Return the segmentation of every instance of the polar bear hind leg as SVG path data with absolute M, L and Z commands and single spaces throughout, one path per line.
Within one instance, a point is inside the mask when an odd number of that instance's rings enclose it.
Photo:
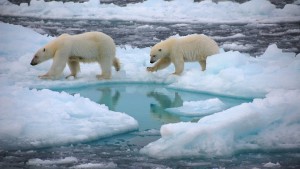
M 110 57 L 104 57 L 102 58 L 98 61 L 98 62 L 100 66 L 102 71 L 101 74 L 102 75 L 98 75 L 96 76 L 99 80 L 104 79 L 110 79 L 111 77 L 111 67 L 113 63 L 113 59 Z
M 114 66 L 116 71 L 119 71 L 120 69 L 120 63 L 118 58 L 114 57 L 113 63 L 113 67 Z
M 201 66 L 203 72 L 204 71 L 206 70 L 206 59 L 202 60 L 199 61 L 199 62 Z

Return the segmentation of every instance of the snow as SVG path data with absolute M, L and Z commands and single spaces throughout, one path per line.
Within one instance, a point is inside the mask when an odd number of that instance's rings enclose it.
M 299 21 L 300 11 L 300 7 L 296 4 L 288 4 L 282 9 L 277 8 L 267 0 L 254 0 L 248 1 L 242 4 L 228 1 L 215 3 L 210 0 L 202 1 L 198 3 L 195 3 L 191 0 L 186 1 L 176 0 L 172 1 L 154 0 L 148 0 L 142 3 L 129 4 L 125 7 L 120 7 L 113 4 L 100 4 L 98 0 L 92 0 L 82 3 L 65 2 L 65 3 L 53 1 L 47 3 L 42 0 L 32 0 L 29 6 L 24 3 L 19 6 L 8 2 L 7 0 L 0 0 L 0 14 L 3 15 L 24 16 L 48 18 L 67 18 L 72 19 L 76 18 L 87 19 L 102 19 L 129 20 L 152 21 L 156 22 L 160 21 L 167 22 L 207 22 L 211 23 L 220 22 L 218 23 L 233 22 L 235 23 L 240 22 L 244 23 L 255 22 L 263 22 L 274 23 L 282 21 Z
M 163 125 L 160 131 L 161 139 L 153 142 L 141 149 L 141 153 L 158 158 L 164 158 L 188 156 L 224 156 L 247 150 L 278 150 L 299 148 L 300 128 L 300 107 L 299 103 L 300 95 L 300 55 L 284 52 L 272 43 L 261 56 L 253 57 L 247 54 L 234 51 L 225 52 L 222 48 L 219 54 L 209 57 L 207 61 L 207 70 L 202 72 L 198 63 L 186 63 L 184 71 L 181 76 L 170 75 L 174 72 L 174 65 L 158 72 L 150 73 L 146 71 L 146 67 L 151 65 L 149 61 L 150 48 L 117 47 L 117 54 L 122 64 L 121 72 L 113 71 L 112 80 L 98 81 L 95 75 L 101 73 L 98 64 L 81 64 L 81 71 L 77 79 L 67 79 L 63 78 L 70 72 L 66 68 L 62 77 L 56 81 L 39 79 L 37 76 L 49 70 L 52 60 L 34 67 L 29 64 L 36 50 L 54 38 L 43 36 L 29 29 L 19 26 L 0 23 L 0 105 L 1 109 L 0 118 L 0 149 L 14 149 L 44 147 L 88 141 L 136 130 L 138 126 L 137 121 L 123 113 L 110 111 L 106 106 L 97 104 L 77 94 L 73 95 L 55 92 L 48 89 L 67 88 L 97 84 L 141 82 L 150 83 L 161 83 L 166 85 L 170 88 L 245 98 L 256 98 L 253 102 L 241 104 L 226 110 L 219 99 L 205 100 L 199 100 L 195 102 L 185 102 L 183 106 L 176 109 L 183 113 L 192 112 L 202 116 L 201 112 L 205 109 L 207 116 L 200 119 L 197 123 L 185 122 Z M 41 0 L 33 3 L 45 4 Z M 208 0 L 202 3 L 211 5 Z M 54 6 L 58 2 L 52 2 Z M 231 1 L 224 4 L 232 4 Z M 156 130 L 154 135 L 158 135 Z
M 31 166 L 46 167 L 61 165 L 75 165 L 73 166 L 68 168 L 75 169 L 97 169 L 95 168 L 108 169 L 117 168 L 117 164 L 113 163 L 114 162 L 96 163 L 92 163 L 78 164 L 79 160 L 75 157 L 66 157 L 64 158 L 59 159 L 55 159 L 47 160 L 49 159 L 44 160 L 37 158 L 31 159 L 30 158 L 26 164 Z
M 270 168 L 277 168 L 281 166 L 278 162 L 276 163 L 269 162 L 265 164 L 264 163 L 263 167 Z
M 156 158 L 191 156 L 206 156 L 210 157 L 231 155 L 237 152 L 252 150 L 265 150 L 288 149 L 293 149 L 300 146 L 299 138 L 300 136 L 300 116 L 299 112 L 300 108 L 299 102 L 300 96 L 300 90 L 275 90 L 266 95 L 265 99 L 256 99 L 250 103 L 245 103 L 200 119 L 197 124 L 189 122 L 163 125 L 160 130 L 162 138 L 149 144 L 140 150 L 140 152 Z
M 37 158 L 33 159 L 29 159 L 27 163 L 27 165 L 38 166 L 56 165 L 66 164 L 70 164 L 77 163 L 78 161 L 78 159 L 74 157 L 66 157 L 62 159 L 48 160 L 44 160 Z
M 246 45 L 234 43 L 228 44 L 230 43 L 224 43 L 221 47 L 227 50 L 234 50 L 245 51 L 255 48 L 251 45 L 247 44 Z
M 33 69 L 29 66 L 30 60 L 33 55 L 38 48 L 53 38 L 42 36 L 29 29 L 24 29 L 23 27 L 0 23 L 1 40 L 0 51 L 1 68 L 0 69 L 0 105 L 1 109 L 0 120 L 0 149 L 16 149 L 45 147 L 64 144 L 82 142 L 111 136 L 136 130 L 139 127 L 137 121 L 131 117 L 123 113 L 109 111 L 106 106 L 97 104 L 86 98 L 81 97 L 78 94 L 73 96 L 63 92 L 59 93 L 46 89 L 40 90 L 32 89 L 31 85 L 41 80 L 36 78 L 37 73 L 45 72 L 49 67 L 49 63 Z M 50 81 L 44 81 L 47 83 L 54 83 Z M 17 38 L 12 40 L 12 35 Z
M 224 37 L 214 36 L 213 39 L 218 40 L 224 40 L 233 39 L 242 38 L 246 37 L 246 35 L 239 33 L 237 34 L 235 34 L 230 36 Z M 224 25 L 223 27 L 225 27 Z
M 20 148 L 41 147 L 70 143 L 82 142 L 123 133 L 137 129 L 137 121 L 125 114 L 109 111 L 107 107 L 93 102 L 86 98 L 82 98 L 77 94 L 73 96 L 63 92 L 61 93 L 51 91 L 47 89 L 40 90 L 16 87 L 1 87 L 0 101 L 2 110 L 1 109 L 0 140 L 0 148 L 11 149 L 18 147 Z
M 97 169 L 99 168 L 104 169 L 108 169 L 117 168 L 117 164 L 113 163 L 114 162 L 110 162 L 108 163 L 92 163 L 82 164 L 71 167 L 73 169 Z

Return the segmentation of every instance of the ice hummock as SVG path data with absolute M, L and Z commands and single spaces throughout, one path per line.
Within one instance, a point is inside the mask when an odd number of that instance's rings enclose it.
M 47 2 L 36 0 L 31 0 L 30 5 L 24 3 L 19 6 L 8 2 L 9 1 L 1 0 L 0 13 L 2 15 L 24 16 L 48 18 L 91 19 L 101 19 L 132 20 L 162 22 L 189 22 L 222 23 L 227 22 L 234 23 L 243 22 L 241 23 L 258 22 L 270 22 L 274 23 L 282 21 L 299 21 L 300 12 L 300 6 L 296 4 L 286 4 L 282 10 L 278 8 L 267 0 L 252 0 L 241 4 L 230 1 L 220 2 L 216 3 L 210 0 L 202 1 L 198 3 L 195 3 L 191 0 L 187 1 L 177 0 L 170 1 L 158 0 L 148 0 L 141 3 L 129 4 L 125 7 L 117 6 L 113 4 L 100 4 L 98 0 L 92 0 L 82 3 L 65 2 L 67 3 L 53 1 Z
M 30 61 L 36 50 L 53 38 L 52 37 L 42 36 L 32 30 L 19 26 L 0 23 L 0 62 L 0 105 L 1 109 L 0 118 L 0 149 L 21 149 L 36 148 L 89 141 L 132 131 L 137 130 L 138 124 L 136 120 L 124 113 L 110 111 L 105 105 L 100 105 L 92 101 L 77 94 L 71 95 L 64 92 L 59 93 L 47 89 L 39 90 L 33 88 L 32 85 L 38 81 L 48 83 L 55 83 L 55 81 L 40 81 L 35 75 L 46 72 L 51 63 L 46 63 L 38 67 L 34 68 L 29 65 Z M 12 34 L 15 38 L 11 40 Z
M 40 90 L 17 87 L 1 87 L 0 88 L 1 93 L 0 94 L 1 112 L 0 117 L 1 121 L 0 126 L 0 149 L 35 148 L 74 143 L 89 141 L 135 130 L 138 128 L 138 124 L 136 120 L 124 113 L 120 113 L 111 111 L 104 105 L 100 105 L 86 98 L 80 97 L 79 94 L 72 95 L 62 92 L 60 93 L 51 91 L 47 89 Z
M 117 55 L 123 64 L 120 72 L 113 72 L 113 76 L 109 83 L 120 82 L 130 82 L 163 83 L 172 88 L 230 96 L 250 98 L 257 98 L 253 102 L 240 105 L 227 110 L 217 110 L 213 114 L 200 119 L 198 123 L 179 123 L 163 125 L 160 132 L 163 138 L 150 144 L 141 150 L 142 153 L 159 158 L 190 156 L 216 156 L 229 155 L 240 151 L 255 150 L 287 150 L 299 148 L 300 107 L 298 103 L 300 94 L 300 63 L 299 54 L 282 52 L 274 43 L 268 47 L 264 54 L 255 58 L 247 54 L 240 53 L 235 51 L 222 52 L 207 59 L 207 71 L 201 72 L 199 64 L 195 63 L 186 63 L 184 73 L 180 76 L 169 75 L 175 70 L 173 66 L 155 73 L 148 73 L 144 67 L 150 66 L 149 59 L 150 48 L 132 48 L 128 45 L 123 48 L 117 47 Z M 1 134 L 0 141 L 15 149 L 21 146 L 27 147 L 56 145 L 64 143 L 87 141 L 137 129 L 137 122 L 125 114 L 109 111 L 105 106 L 99 105 L 81 96 L 55 92 L 44 88 L 58 88 L 80 86 L 91 84 L 107 83 L 109 81 L 98 81 L 95 75 L 101 73 L 98 64 L 81 64 L 82 70 L 77 79 L 63 79 L 70 72 L 67 68 L 64 73 L 60 80 L 42 80 L 36 77 L 46 72 L 51 64 L 51 60 L 35 67 L 30 66 L 30 61 L 35 51 L 53 38 L 40 35 L 24 27 L 0 23 L 0 42 L 5 45 L 0 45 L 0 86 L 1 100 L 0 104 Z M 207 106 L 223 107 L 219 104 L 206 102 Z M 57 125 L 57 130 L 51 129 L 50 125 Z M 26 48 L 18 47 L 26 44 Z M 11 39 L 12 34 L 17 38 Z M 201 108 L 195 104 L 194 108 Z M 34 88 L 44 89 L 38 91 Z M 40 107 L 48 108 L 40 110 Z
M 197 156 L 206 156 L 210 157 L 231 155 L 238 152 L 245 151 L 284 150 L 290 150 L 299 148 L 300 144 L 300 106 L 299 102 L 300 96 L 300 90 L 275 90 L 266 95 L 265 99 L 256 99 L 251 103 L 245 103 L 215 114 L 202 118 L 196 123 L 180 123 L 163 125 L 160 130 L 162 138 L 149 144 L 141 149 L 141 153 L 149 155 L 156 158 L 161 158 Z

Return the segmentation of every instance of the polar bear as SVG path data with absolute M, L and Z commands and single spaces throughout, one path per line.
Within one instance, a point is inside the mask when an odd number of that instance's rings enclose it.
M 150 63 L 155 63 L 154 67 L 147 67 L 147 71 L 153 72 L 158 70 L 163 69 L 170 65 L 170 63 L 173 63 L 175 67 L 175 72 L 172 74 L 179 75 L 183 72 L 184 66 L 184 62 L 193 62 L 198 61 L 202 67 L 202 71 L 206 70 L 206 61 L 207 57 L 215 54 L 219 53 L 219 48 L 217 44 L 214 40 L 207 36 L 202 34 L 193 34 L 188 36 L 180 37 L 171 37 L 165 40 L 158 43 L 152 47 L 150 54 Z
M 99 32 L 89 32 L 76 35 L 63 34 L 58 37 L 37 51 L 32 60 L 31 63 L 33 66 L 52 58 L 53 62 L 51 67 L 49 71 L 45 74 L 38 77 L 45 79 L 55 79 L 59 78 L 67 63 L 70 69 L 71 74 L 66 77 L 67 78 L 71 76 L 76 77 L 78 72 L 80 71 L 80 67 L 79 62 L 88 63 L 95 62 L 99 63 L 103 74 L 95 76 L 99 79 L 107 79 L 111 78 L 111 67 L 114 66 L 116 71 L 120 71 L 120 65 L 119 61 L 116 57 L 116 49 L 114 41 L 111 37 L 103 33 Z

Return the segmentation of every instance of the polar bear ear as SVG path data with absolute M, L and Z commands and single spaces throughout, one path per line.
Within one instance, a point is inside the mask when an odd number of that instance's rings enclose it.
M 162 49 L 157 50 L 160 51 L 162 51 Z

